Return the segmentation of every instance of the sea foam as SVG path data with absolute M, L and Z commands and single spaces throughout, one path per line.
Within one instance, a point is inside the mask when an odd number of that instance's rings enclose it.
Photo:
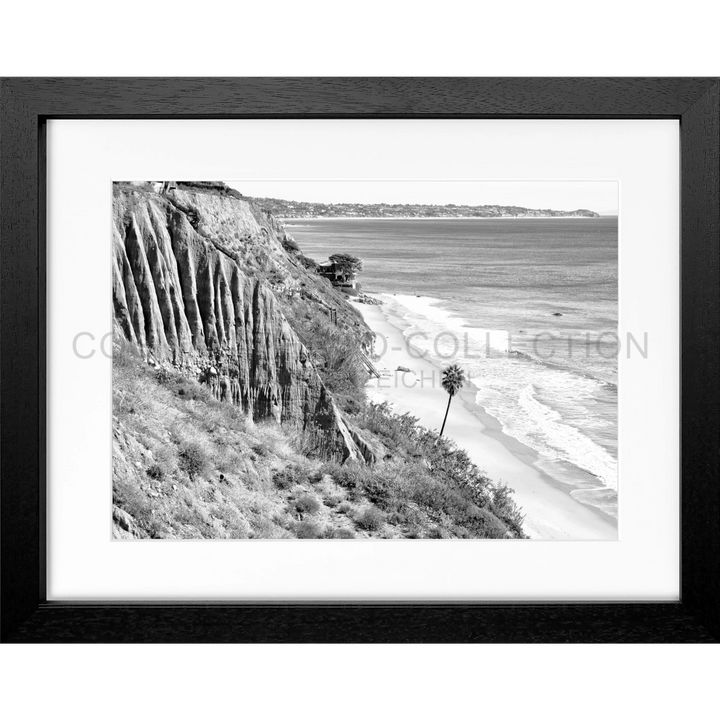
M 608 392 L 607 384 L 586 374 L 542 362 L 532 357 L 511 352 L 510 334 L 507 330 L 470 327 L 467 320 L 443 307 L 440 299 L 407 295 L 382 295 L 386 310 L 406 325 L 403 331 L 409 345 L 432 360 L 446 365 L 455 361 L 464 367 L 470 379 L 477 387 L 476 402 L 500 422 L 504 432 L 536 451 L 540 456 L 539 468 L 558 480 L 576 487 L 578 500 L 615 515 L 617 482 L 617 461 L 600 439 L 613 432 L 616 425 L 610 418 L 601 414 L 601 405 L 614 406 L 609 402 L 598 404 L 598 398 Z

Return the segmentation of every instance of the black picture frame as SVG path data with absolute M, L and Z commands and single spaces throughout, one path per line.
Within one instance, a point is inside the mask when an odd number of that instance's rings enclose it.
M 0 441 L 1 639 L 5 642 L 715 642 L 720 638 L 720 486 L 717 479 L 720 430 L 720 79 L 711 78 L 10 78 L 0 80 L 0 265 L 1 279 Z M 598 603 L 119 603 L 47 602 L 46 597 L 46 340 L 45 127 L 48 119 L 380 118 L 679 119 L 681 136 L 681 574 L 680 602 Z

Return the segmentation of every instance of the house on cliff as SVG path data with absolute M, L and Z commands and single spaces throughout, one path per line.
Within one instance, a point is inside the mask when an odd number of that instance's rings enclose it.
M 346 265 L 329 260 L 318 265 L 318 271 L 320 275 L 329 279 L 332 285 L 348 295 L 355 296 L 359 295 L 362 286 L 357 282 L 357 272 Z

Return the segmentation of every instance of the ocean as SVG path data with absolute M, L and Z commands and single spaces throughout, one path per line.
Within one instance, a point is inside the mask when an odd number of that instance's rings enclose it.
M 562 483 L 574 498 L 617 518 L 617 419 L 618 221 L 614 216 L 591 219 L 447 219 L 419 220 L 345 219 L 287 220 L 284 225 L 306 254 L 321 262 L 334 252 L 348 252 L 362 258 L 365 265 L 359 278 L 363 291 L 381 297 L 385 310 L 401 324 L 410 343 L 438 363 L 460 363 L 477 388 L 476 402 L 500 422 L 504 432 L 536 451 L 536 466 L 555 482 Z

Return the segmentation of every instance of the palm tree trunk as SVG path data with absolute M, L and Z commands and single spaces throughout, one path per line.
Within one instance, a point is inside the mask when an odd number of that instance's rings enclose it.
M 447 418 L 452 398 L 451 394 L 449 397 L 445 415 L 440 433 L 440 437 L 442 437 Z

